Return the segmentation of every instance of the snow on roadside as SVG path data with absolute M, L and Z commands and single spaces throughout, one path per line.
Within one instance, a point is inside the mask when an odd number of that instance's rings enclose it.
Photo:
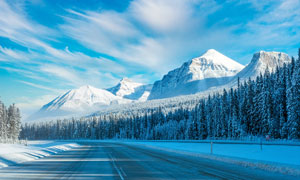
M 166 142 L 128 141 L 123 143 L 142 146 L 158 150 L 193 156 L 235 164 L 243 166 L 261 169 L 273 172 L 279 172 L 279 173 L 297 176 L 300 176 L 300 146 L 267 145 L 263 145 L 262 151 L 260 145 L 250 144 L 213 144 L 213 154 L 214 155 L 210 154 L 211 147 L 210 143 L 196 143 L 174 142 Z
M 0 168 L 18 164 L 21 163 L 38 159 L 51 155 L 55 154 L 62 151 L 66 151 L 79 146 L 77 143 L 64 142 L 46 141 L 29 141 L 27 146 L 19 144 L 0 144 Z

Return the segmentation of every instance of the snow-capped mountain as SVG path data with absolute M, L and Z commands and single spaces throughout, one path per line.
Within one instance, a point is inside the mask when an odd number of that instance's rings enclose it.
M 70 90 L 67 92 L 59 96 L 52 101 L 42 107 L 37 113 L 30 117 L 30 119 L 34 119 L 54 116 L 65 116 L 69 114 L 73 115 L 83 113 L 89 113 L 98 110 L 102 107 L 115 104 L 130 103 L 131 100 L 124 99 L 115 95 L 108 91 L 103 89 L 99 89 L 88 85 L 87 86 L 83 86 L 77 89 Z
M 127 78 L 123 78 L 116 86 L 106 89 L 109 91 L 113 94 L 119 97 L 120 97 L 133 100 L 143 101 L 147 100 L 148 97 L 152 88 L 152 85 L 146 85 L 139 83 L 133 81 Z
M 253 79 L 260 75 L 260 74 L 264 74 L 265 71 L 268 66 L 269 71 L 272 72 L 276 69 L 277 66 L 282 67 L 286 62 L 286 64 L 291 62 L 291 58 L 287 54 L 280 52 L 271 52 L 261 51 L 254 54 L 252 59 L 250 63 L 241 71 L 235 76 L 229 84 L 230 85 L 236 83 L 238 76 L 242 82 L 243 81 L 246 80 L 250 78 Z
M 127 78 L 122 78 L 124 79 L 121 79 L 119 83 L 115 86 L 111 88 L 106 89 L 109 91 L 113 94 L 120 97 L 125 97 L 123 96 L 129 95 L 135 92 L 135 88 L 136 88 L 143 85 L 143 84 L 135 82 Z
M 220 53 L 214 49 L 210 49 L 201 56 L 184 63 L 180 68 L 175 69 L 171 71 L 160 80 L 155 82 L 149 97 L 149 99 L 157 99 L 177 96 L 180 95 L 192 94 L 209 89 L 211 87 L 219 86 L 228 83 L 231 78 L 244 68 L 244 66 L 229 58 Z
M 249 78 L 254 78 L 262 73 L 263 74 L 268 66 L 270 72 L 275 70 L 277 66 L 283 66 L 284 63 L 290 63 L 291 59 L 287 54 L 279 52 L 269 52 L 261 51 L 254 54 L 250 63 L 245 67 L 215 50 L 210 49 L 201 56 L 186 62 L 180 67 L 171 71 L 160 80 L 155 82 L 154 85 L 145 85 L 133 81 L 127 78 L 123 78 L 116 86 L 106 89 L 98 89 L 91 86 L 83 86 L 77 89 L 71 90 L 59 96 L 49 103 L 45 105 L 35 114 L 27 120 L 40 119 L 44 119 L 44 117 L 49 117 L 53 118 L 80 115 L 87 115 L 94 112 L 108 108 L 114 109 L 119 106 L 110 106 L 113 105 L 131 103 L 130 107 L 134 106 L 132 102 L 143 102 L 148 100 L 172 97 L 168 102 L 172 102 L 173 98 L 176 102 L 180 99 L 185 99 L 189 97 L 185 96 L 179 97 L 175 100 L 176 96 L 186 95 L 190 95 L 189 98 L 208 95 L 214 92 L 220 92 L 224 89 L 230 88 L 236 86 L 238 77 L 243 81 Z M 153 100 L 147 104 L 153 106 Z M 159 100 L 158 103 L 165 102 L 165 100 Z M 192 95 L 198 93 L 196 96 Z M 142 106 L 140 104 L 136 106 Z

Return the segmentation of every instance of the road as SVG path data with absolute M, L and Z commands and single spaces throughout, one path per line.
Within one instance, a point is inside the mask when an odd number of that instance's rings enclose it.
M 270 179 L 274 180 L 293 179 L 298 179 L 295 177 L 286 176 L 279 174 L 271 173 L 261 170 L 243 167 L 236 165 L 206 159 L 187 155 L 182 155 L 175 153 L 169 153 L 144 147 L 131 145 L 115 142 L 84 142 L 80 147 L 41 159 L 34 161 L 23 163 L 23 164 L 0 169 L 0 179 L 20 179 L 24 180 L 29 179 L 78 179 L 82 180 L 97 179 L 138 179 L 136 180 L 145 179 L 222 179 Z

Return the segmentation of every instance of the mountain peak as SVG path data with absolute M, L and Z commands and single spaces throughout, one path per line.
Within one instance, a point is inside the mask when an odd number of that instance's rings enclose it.
M 260 51 L 254 54 L 252 59 L 250 63 L 257 64 L 260 66 L 264 66 L 264 67 L 268 66 L 270 68 L 274 70 L 277 66 L 281 66 L 285 63 L 289 63 L 291 59 L 290 58 L 288 55 L 288 54 L 280 52 L 272 52 Z
M 224 55 L 217 51 L 213 49 L 208 49 L 202 56 L 195 58 L 192 59 L 188 65 L 189 72 L 187 73 L 191 73 L 193 77 L 192 80 L 198 80 L 208 78 L 213 78 L 224 77 L 233 76 L 238 72 L 244 68 L 244 66 Z
M 93 86 L 89 85 L 85 85 L 80 87 L 77 89 L 84 90 L 95 88 Z
M 209 49 L 201 56 L 208 56 L 217 55 L 221 54 L 222 55 L 221 53 L 214 49 Z
M 266 68 L 268 67 L 271 72 L 275 70 L 277 66 L 281 68 L 285 62 L 286 64 L 291 62 L 291 58 L 285 53 L 279 52 L 273 52 L 259 51 L 253 55 L 251 62 L 241 71 L 236 75 L 236 77 L 240 77 L 241 80 L 245 80 L 249 78 L 253 79 L 260 75 L 260 74 L 265 72 Z
M 168 72 L 161 81 L 156 81 L 150 94 L 149 99 L 155 99 L 187 94 L 192 94 L 217 86 L 221 85 L 225 83 L 232 77 L 245 67 L 244 66 L 224 55 L 213 49 L 209 49 L 201 56 L 184 63 L 181 67 Z
M 110 91 L 113 94 L 120 97 L 125 97 L 123 96 L 129 95 L 133 93 L 134 93 L 136 88 L 142 86 L 143 84 L 135 82 L 130 79 L 126 77 L 125 77 L 120 80 L 120 82 L 115 86 L 106 90 Z
M 72 89 L 61 95 L 42 107 L 38 112 L 31 116 L 31 119 L 36 119 L 48 117 L 53 116 L 57 116 L 74 115 L 82 113 L 89 113 L 98 110 L 103 107 L 113 104 L 119 104 L 132 102 L 129 100 L 123 99 L 114 95 L 108 91 L 103 89 L 99 89 L 89 85 L 85 85 L 76 89 Z
M 126 77 L 123 77 L 120 81 L 120 83 L 125 82 L 134 82 L 132 80 Z
M 209 49 L 202 55 L 200 57 L 194 58 L 190 61 L 192 66 L 194 65 L 199 66 L 204 66 L 209 68 L 210 67 L 215 66 L 217 69 L 214 70 L 218 70 L 218 67 L 222 69 L 225 69 L 230 71 L 234 71 L 235 73 L 243 69 L 244 67 L 244 66 L 235 61 L 219 52 L 214 49 Z M 230 76 L 232 75 L 228 75 L 226 76 Z

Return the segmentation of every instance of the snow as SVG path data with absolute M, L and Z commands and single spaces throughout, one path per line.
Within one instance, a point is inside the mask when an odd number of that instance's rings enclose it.
M 61 96 L 60 96 L 50 103 L 42 108 L 42 109 L 52 111 L 57 109 L 68 110 L 84 110 L 88 107 L 91 107 L 95 105 L 101 106 L 102 105 L 109 105 L 114 101 L 122 101 L 122 98 L 114 96 L 113 94 L 105 90 L 96 88 L 88 85 L 87 86 L 83 86 L 78 89 L 68 91 L 68 92 Z
M 143 85 L 145 84 L 135 82 L 128 78 L 124 78 L 120 80 L 120 81 L 116 86 L 106 89 L 116 96 L 128 99 L 142 101 L 146 101 L 149 95 L 152 88 L 152 86 L 151 84 L 147 85 Z
M 299 157 L 300 150 L 300 146 L 272 145 L 263 145 L 261 151 L 261 146 L 258 144 L 221 144 L 213 143 L 213 154 L 227 156 L 242 158 L 257 160 L 268 161 L 287 164 L 296 165 L 300 165 L 300 155 Z M 211 143 L 197 143 L 175 142 L 134 142 L 134 143 L 153 146 L 155 147 L 168 148 L 175 150 L 198 153 L 205 153 L 210 154 Z
M 29 141 L 27 146 L 20 144 L 0 144 L 0 168 L 9 166 L 14 165 L 28 161 L 30 161 L 42 158 L 62 151 L 66 151 L 79 146 L 77 143 L 64 142 L 46 141 Z
M 286 54 L 281 52 L 269 52 L 261 51 L 254 54 L 252 59 L 250 63 L 241 71 L 240 71 L 232 81 L 236 82 L 239 76 L 242 81 L 244 80 L 248 80 L 249 76 L 252 80 L 261 74 L 265 74 L 264 73 L 268 66 L 269 71 L 271 72 L 275 71 L 277 66 L 280 67 L 291 62 L 291 58 Z
M 205 53 L 201 56 L 184 63 L 180 68 L 175 69 L 171 71 L 160 80 L 155 82 L 149 97 L 149 99 L 156 99 L 172 97 L 180 95 L 194 94 L 201 91 L 204 91 L 212 87 L 224 85 L 224 84 L 228 83 L 232 76 L 236 75 L 238 72 L 244 68 L 244 66 L 240 64 L 218 52 L 216 50 L 210 49 Z
M 224 77 L 233 76 L 238 72 L 244 68 L 244 66 L 229 58 L 224 55 L 213 49 L 210 49 L 200 57 L 192 59 L 192 61 L 190 61 L 190 71 L 193 75 L 191 81 L 194 80 L 199 80 L 207 78 L 211 78 Z
M 151 84 L 147 84 L 149 85 L 143 85 L 136 88 L 135 88 L 134 92 L 128 95 L 124 96 L 124 98 L 131 99 L 131 100 L 135 100 L 135 102 L 144 102 L 148 100 L 148 96 L 150 95 L 150 91 L 151 91 L 153 85 Z
M 116 96 L 110 92 L 106 90 L 93 87 L 89 85 L 81 87 L 77 89 L 70 90 L 62 95 L 59 96 L 49 103 L 45 105 L 36 113 L 28 118 L 28 120 L 32 120 L 41 119 L 49 117 L 56 117 L 54 116 L 61 117 L 68 117 L 68 115 L 74 116 L 78 115 L 87 114 L 95 111 L 99 109 L 104 106 L 109 106 L 109 105 L 129 103 L 133 101 Z
M 116 105 L 103 108 L 92 114 L 93 115 L 100 115 L 112 113 L 120 113 L 118 114 L 127 113 L 132 113 L 143 112 L 148 109 L 155 108 L 162 106 L 175 110 L 175 107 L 180 107 L 180 105 L 193 101 L 198 101 L 201 99 L 207 98 L 208 95 L 212 95 L 215 93 L 222 93 L 224 89 L 229 89 L 232 87 L 236 87 L 237 83 L 237 78 L 240 77 L 242 82 L 250 77 L 255 77 L 251 75 L 254 73 L 245 73 L 248 72 L 256 72 L 253 74 L 259 74 L 260 72 L 264 72 L 267 65 L 271 72 L 277 65 L 281 66 L 285 63 L 290 62 L 290 58 L 287 54 L 278 52 L 268 52 L 260 51 L 253 56 L 251 63 L 249 63 L 245 69 L 241 71 L 234 77 L 229 77 L 231 82 L 227 84 L 221 86 L 211 87 L 205 90 L 198 92 L 201 87 L 193 86 L 187 86 L 189 91 L 181 92 L 184 94 L 177 93 L 172 87 L 168 92 L 167 95 L 173 95 L 172 93 L 175 91 L 175 97 L 171 97 L 167 98 L 164 95 L 163 99 L 158 98 L 160 93 L 170 85 L 161 81 L 155 82 L 161 85 L 154 85 L 152 92 L 155 91 L 158 93 L 157 99 L 151 99 L 151 97 L 145 102 L 138 102 L 127 104 Z M 212 83 L 216 83 L 216 81 L 221 78 L 214 79 L 210 79 Z M 192 90 L 195 90 L 193 94 L 186 95 L 185 92 L 192 92 Z M 253 64 L 258 64 L 256 63 L 260 62 L 258 66 Z M 210 81 L 207 78 L 205 81 L 206 82 Z M 259 68 L 259 71 L 256 71 L 256 68 Z M 189 85 L 194 85 L 193 83 L 189 83 Z M 191 108 L 191 106 L 187 106 L 189 107 L 184 108 Z M 178 86 L 176 90 L 180 89 Z M 242 74 L 244 78 L 241 78 Z M 199 81 L 193 81 L 197 83 Z M 193 87 L 198 87 L 194 89 Z
M 169 141 L 126 141 L 125 143 L 133 145 L 145 146 L 147 147 L 175 153 L 185 154 L 207 158 L 241 165 L 244 166 L 258 168 L 270 171 L 278 172 L 295 175 L 300 175 L 300 145 L 298 144 L 277 145 L 275 144 L 262 145 L 262 150 L 259 144 L 252 143 L 248 143 L 240 144 L 241 142 L 236 143 L 224 141 L 218 141 L 222 144 L 213 143 L 213 155 L 210 154 L 211 150 L 211 146 L 210 142 L 195 142 L 183 141 L 179 142 Z
M 125 95 L 129 95 L 135 92 L 135 88 L 136 88 L 143 85 L 143 84 L 135 82 L 127 78 L 123 78 L 116 86 L 108 89 L 106 89 L 115 95 L 120 97 L 124 97 Z
M 201 56 L 184 63 L 181 67 L 169 72 L 162 80 L 156 81 L 154 85 L 144 85 L 133 81 L 127 78 L 123 78 L 117 86 L 107 89 L 98 89 L 91 86 L 84 86 L 76 90 L 71 90 L 57 98 L 43 107 L 39 112 L 28 118 L 28 120 L 48 120 L 86 116 L 90 114 L 99 114 L 107 112 L 126 111 L 132 109 L 136 110 L 160 106 L 163 105 L 171 106 L 180 102 L 186 102 L 205 98 L 210 94 L 218 92 L 222 93 L 224 88 L 229 89 L 237 85 L 237 78 L 240 77 L 241 82 L 249 78 L 254 78 L 265 71 L 267 66 L 272 72 L 276 66 L 280 66 L 291 61 L 290 57 L 287 54 L 278 52 L 269 52 L 261 51 L 254 54 L 250 63 L 243 69 L 243 66 L 213 49 L 210 49 Z

